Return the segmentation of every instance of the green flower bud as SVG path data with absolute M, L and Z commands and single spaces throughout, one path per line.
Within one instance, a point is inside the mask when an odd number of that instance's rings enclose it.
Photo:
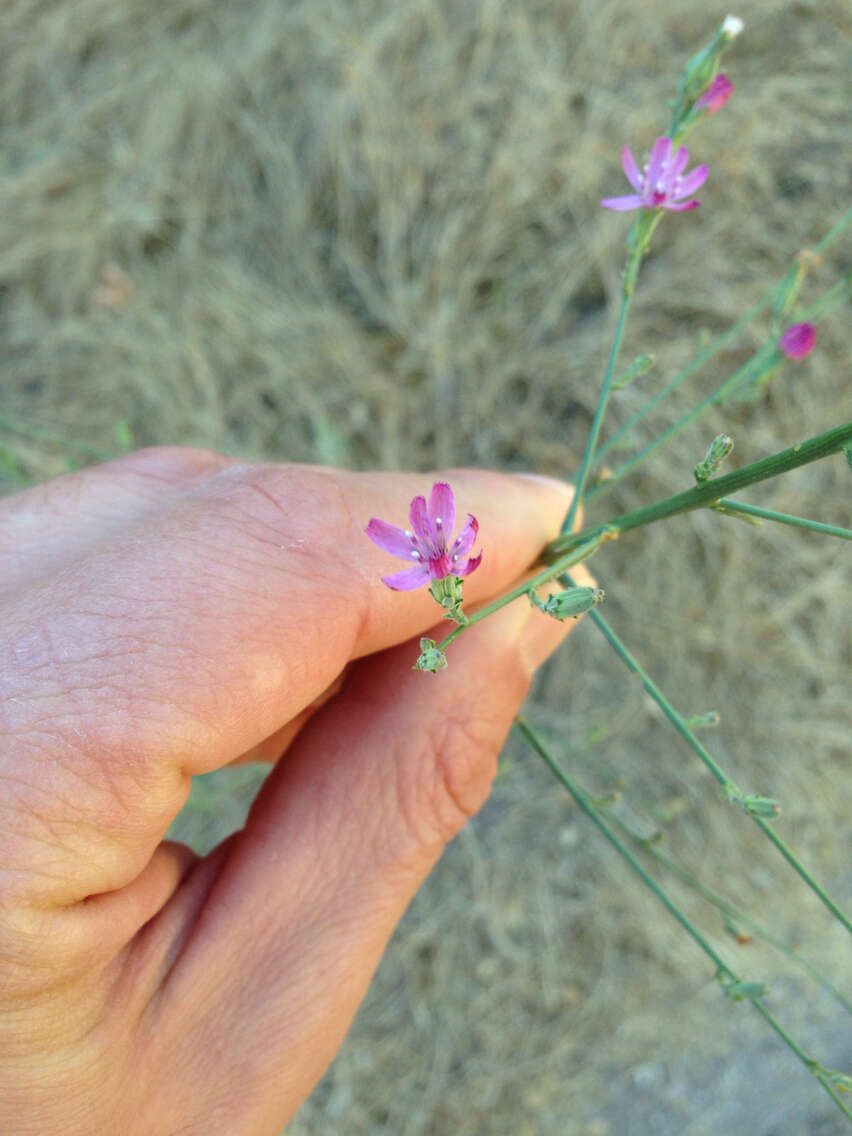
M 758 796 L 750 795 L 752 796 L 744 796 L 739 802 L 745 811 L 754 816 L 770 819 L 780 815 L 781 809 L 780 802 L 774 799 Z
M 725 991 L 730 998 L 737 1002 L 765 997 L 769 992 L 768 988 L 764 983 L 757 981 L 742 981 L 723 984 Z
M 642 354 L 636 358 L 627 370 L 621 377 L 613 383 L 612 390 L 618 390 L 623 389 L 636 379 L 649 371 L 653 365 L 656 357 L 652 354 Z
M 721 464 L 731 452 L 734 446 L 733 438 L 725 434 L 719 434 L 708 447 L 704 460 L 695 467 L 694 473 L 696 480 L 699 484 L 707 481 L 714 476 Z
M 533 588 L 529 593 L 530 601 L 543 612 L 561 621 L 568 618 L 577 618 L 601 602 L 605 594 L 602 589 L 595 589 L 588 587 L 575 587 L 562 592 L 551 595 L 546 601 L 542 601 Z
M 421 653 L 413 668 L 433 674 L 441 669 L 445 669 L 448 665 L 446 655 L 437 645 L 435 640 L 424 637 L 420 640 Z

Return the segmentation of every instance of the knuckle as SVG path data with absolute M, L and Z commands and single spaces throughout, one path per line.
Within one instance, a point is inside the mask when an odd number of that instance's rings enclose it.
M 418 819 L 414 827 L 420 830 L 417 834 L 423 844 L 437 840 L 444 844 L 452 839 L 481 808 L 487 799 L 496 771 L 498 753 L 504 735 L 492 720 L 460 706 L 453 712 L 447 713 L 436 723 L 426 741 L 427 753 L 426 768 L 421 781 L 420 800 L 415 802 L 413 813 Z
M 233 463 L 231 459 L 208 448 L 174 445 L 159 445 L 145 448 L 117 460 L 132 467 L 139 473 L 176 480 L 192 479 L 205 474 L 217 472 Z

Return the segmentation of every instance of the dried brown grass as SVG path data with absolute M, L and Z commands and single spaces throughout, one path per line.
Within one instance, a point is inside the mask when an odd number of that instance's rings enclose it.
M 0 305 L 3 413 L 61 436 L 62 445 L 2 432 L 11 477 L 43 479 L 64 469 L 69 445 L 114 451 L 116 421 L 127 421 L 136 443 L 199 443 L 250 456 L 415 469 L 466 463 L 567 473 L 577 467 L 599 388 L 627 222 L 598 208 L 599 195 L 624 191 L 616 154 L 626 139 L 642 149 L 661 129 L 681 66 L 724 14 L 694 0 L 643 6 L 619 0 L 302 0 L 174 0 L 170 3 L 20 0 L 0 10 Z M 344 1052 L 291 1129 L 298 1134 L 748 1133 L 837 1132 L 830 1101 L 713 983 L 710 968 L 529 756 L 513 746 L 491 804 L 450 851 L 402 924 Z M 608 593 L 606 613 L 683 711 L 721 710 L 713 748 L 741 784 L 784 801 L 781 831 L 842 900 L 849 901 L 850 561 L 843 544 L 705 515 L 680 518 L 609 547 L 594 565 Z M 693 139 L 695 155 L 713 166 L 700 211 L 663 225 L 644 272 L 623 358 L 652 349 L 658 368 L 615 400 L 613 425 L 689 358 L 697 337 L 725 329 L 848 206 L 850 9 L 828 3 L 745 3 L 746 32 L 729 59 L 737 97 Z M 730 807 L 587 624 L 539 683 L 534 715 L 561 736 L 571 764 L 601 791 L 622 784 L 670 818 L 670 843 L 687 862 L 800 944 L 848 987 L 849 945 L 742 815 Z M 600 518 L 684 486 L 707 440 L 724 426 L 744 463 L 849 417 L 848 310 L 822 327 L 819 351 L 800 368 L 787 367 L 758 402 L 729 405 L 686 432 L 611 496 Z M 837 1012 L 764 947 L 732 945 L 714 914 L 680 891 L 682 903 L 747 975 L 775 980 L 772 1005 L 835 1065 L 852 1058 Z M 752 493 L 751 500 L 849 525 L 849 471 L 835 459 Z M 184 827 L 207 845 L 239 818 L 241 789 L 226 780 L 203 786 Z M 763 321 L 652 419 L 655 433 L 728 374 L 766 334 Z M 808 281 L 807 301 L 850 266 L 848 237 Z

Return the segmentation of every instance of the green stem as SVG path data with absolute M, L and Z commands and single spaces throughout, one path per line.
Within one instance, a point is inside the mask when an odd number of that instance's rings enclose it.
M 713 905 L 726 919 L 747 929 L 757 937 L 768 943 L 806 972 L 828 992 L 848 1013 L 852 1014 L 852 1004 L 817 967 L 787 943 L 774 934 L 713 889 L 704 884 L 681 864 L 661 851 L 654 839 L 645 838 L 612 811 L 607 810 L 611 822 L 626 835 L 636 846 L 640 847 L 675 875 L 686 885 Z
M 517 728 L 525 739 L 544 761 L 555 777 L 570 794 L 578 806 L 599 829 L 658 899 L 698 945 L 716 965 L 718 974 L 727 978 L 732 985 L 741 981 L 686 915 L 638 861 L 603 818 L 583 789 L 573 781 L 552 756 L 538 733 L 521 715 L 516 718 Z M 748 999 L 762 1017 L 815 1077 L 847 1117 L 852 1121 L 852 1113 L 825 1074 L 821 1065 L 809 1056 L 783 1027 L 760 999 L 753 997 Z
M 598 451 L 597 462 L 602 462 L 608 453 L 618 446 L 622 439 L 627 435 L 653 411 L 656 407 L 700 369 L 730 342 L 761 312 L 771 304 L 780 286 L 779 285 L 760 300 L 735 324 L 725 333 L 716 339 L 695 357 L 689 365 L 675 375 L 671 381 L 653 396 L 629 419 L 616 431 Z M 590 496 L 595 495 L 601 487 L 596 487 L 590 491 Z
M 611 391 L 614 373 L 633 290 L 625 287 L 623 291 L 621 307 L 602 389 L 588 439 L 582 464 L 575 485 L 575 493 L 561 529 L 563 533 L 570 533 L 573 529 L 578 510 L 582 501 L 589 472 L 594 459 L 599 435 Z
M 612 472 L 606 480 L 592 488 L 587 495 L 589 501 L 610 489 L 654 452 L 668 442 L 712 406 L 720 403 L 748 380 L 756 381 L 758 377 L 781 362 L 783 358 L 774 340 L 764 345 L 732 375 L 632 458 Z M 828 309 L 838 306 L 849 287 L 851 277 L 847 276 L 833 286 L 809 309 L 802 313 L 802 319 L 816 318 L 816 313 L 824 315 Z
M 748 516 L 809 530 L 828 535 L 832 535 L 847 540 L 852 540 L 852 530 L 815 521 L 723 498 L 718 501 L 717 508 L 719 512 Z
M 697 354 L 693 361 L 677 374 L 667 385 L 654 395 L 597 450 L 597 461 L 601 462 L 612 449 L 641 422 L 667 397 L 677 389 L 734 339 L 750 322 L 774 301 L 788 283 L 789 272 L 728 330 Z M 852 207 L 834 225 L 813 249 L 814 253 L 821 253 L 833 243 L 852 222 Z M 589 496 L 594 496 L 603 486 L 592 490 Z
M 750 464 L 730 474 L 715 478 L 666 499 L 612 519 L 604 525 L 595 526 L 580 533 L 560 536 L 546 546 L 541 558 L 550 562 L 579 542 L 588 540 L 605 531 L 620 533 L 658 521 L 668 517 L 710 505 L 729 494 L 736 492 L 752 484 L 767 479 L 843 450 L 852 440 L 852 421 L 773 455 Z
M 628 668 L 640 678 L 646 691 L 660 707 L 665 715 L 717 780 L 731 800 L 744 801 L 744 795 L 735 783 L 720 766 L 691 730 L 683 716 L 678 713 L 653 680 L 595 608 L 589 614 L 604 636 Z M 749 812 L 753 820 L 807 885 L 842 925 L 852 935 L 852 921 L 814 878 L 809 871 L 764 818 Z M 562 578 L 573 586 L 570 575 Z
M 467 618 L 465 623 L 459 625 L 438 645 L 438 649 L 443 651 L 469 628 L 508 604 L 563 574 L 568 568 L 588 559 L 606 538 L 607 534 L 605 530 L 569 551 L 566 556 L 554 562 L 546 569 L 532 579 L 520 585 L 479 610 Z

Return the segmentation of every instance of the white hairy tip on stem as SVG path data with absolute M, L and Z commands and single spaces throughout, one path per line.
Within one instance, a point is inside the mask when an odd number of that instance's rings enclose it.
M 722 32 L 734 38 L 741 33 L 744 27 L 744 22 L 738 17 L 729 14 L 725 19 L 722 26 Z

